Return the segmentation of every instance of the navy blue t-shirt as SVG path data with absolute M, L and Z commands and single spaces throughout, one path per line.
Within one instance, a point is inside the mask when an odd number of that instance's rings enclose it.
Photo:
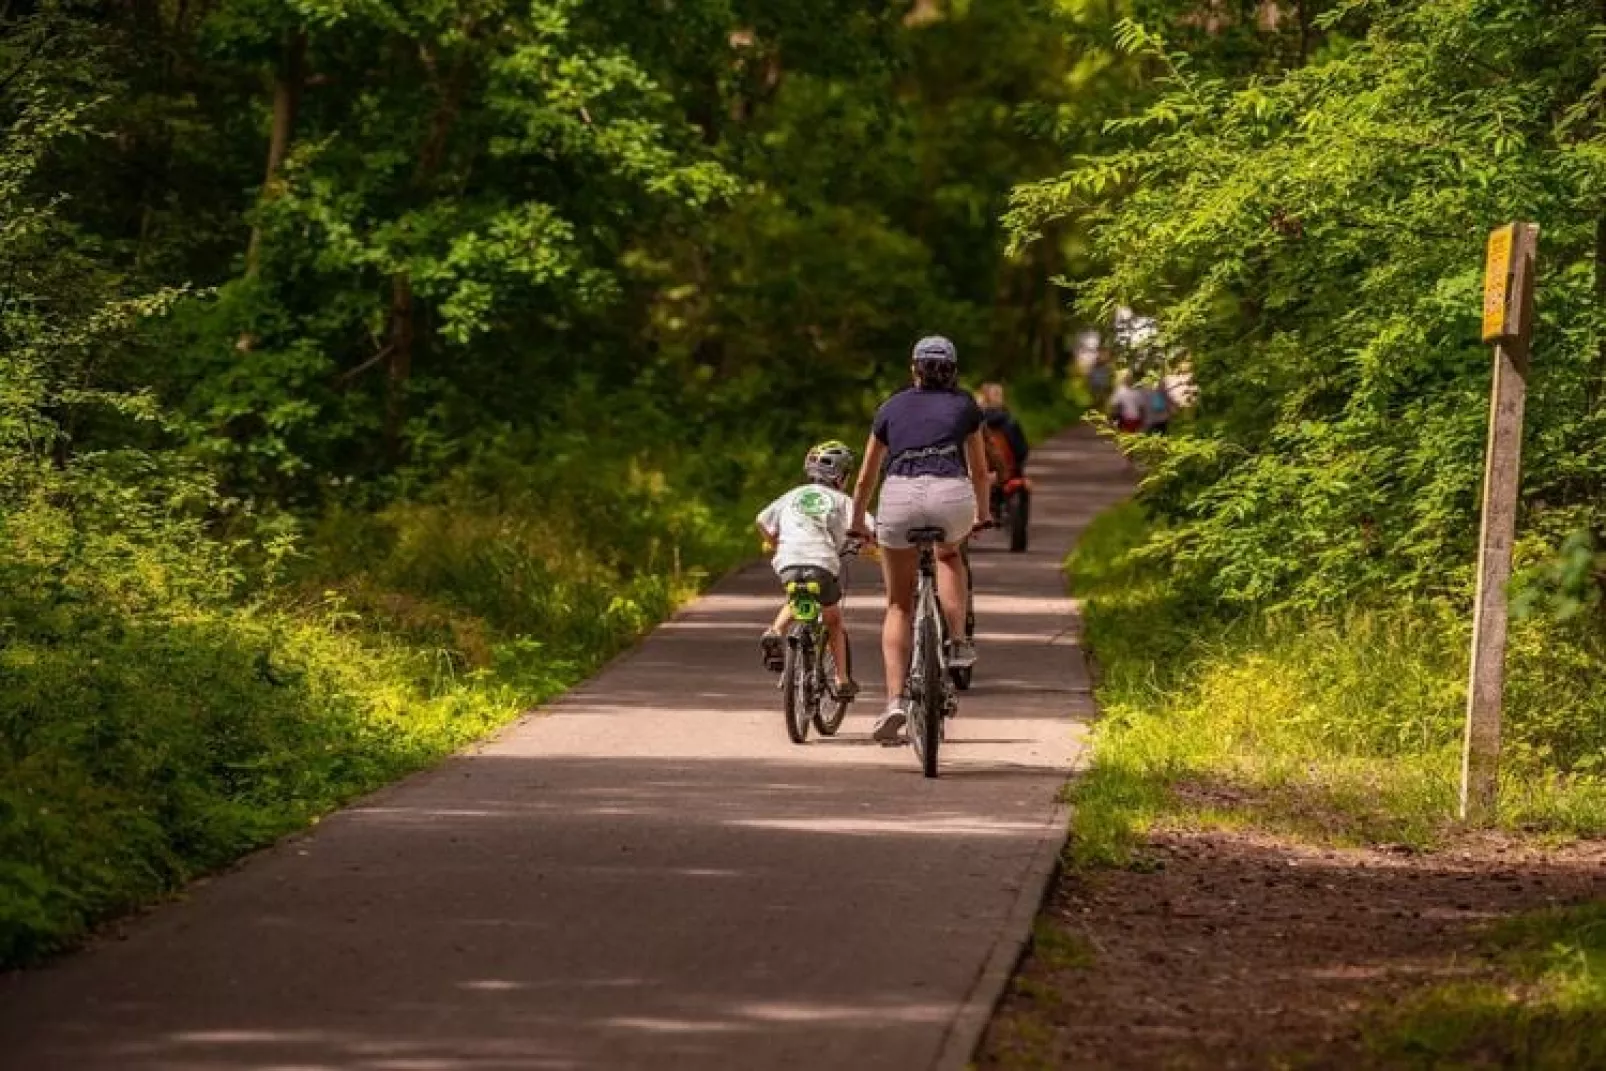
M 932 390 L 909 387 L 889 398 L 878 410 L 873 425 L 873 435 L 887 447 L 888 459 L 884 469 L 886 475 L 908 477 L 922 476 L 963 477 L 968 473 L 963 443 L 982 425 L 982 413 L 972 396 L 958 390 Z

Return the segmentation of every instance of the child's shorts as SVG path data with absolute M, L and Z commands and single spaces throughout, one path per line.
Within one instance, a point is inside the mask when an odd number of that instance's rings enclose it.
M 805 565 L 786 567 L 778 572 L 783 583 L 816 581 L 820 586 L 819 601 L 822 606 L 829 607 L 837 605 L 842 599 L 842 590 L 838 578 L 827 570 L 818 566 Z

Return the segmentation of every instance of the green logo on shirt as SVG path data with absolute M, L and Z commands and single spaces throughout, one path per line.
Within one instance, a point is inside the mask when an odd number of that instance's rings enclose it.
M 793 507 L 800 513 L 811 518 L 822 518 L 828 515 L 832 507 L 832 503 L 830 497 L 822 491 L 810 488 L 801 492 L 794 498 Z

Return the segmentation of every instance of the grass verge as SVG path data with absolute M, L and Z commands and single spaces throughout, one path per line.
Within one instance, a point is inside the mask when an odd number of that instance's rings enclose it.
M 1128 502 L 1095 519 L 1067 564 L 1073 591 L 1084 600 L 1088 639 L 1102 669 L 1098 692 L 1102 714 L 1091 768 L 1074 789 L 1073 858 L 1080 865 L 1128 865 L 1145 832 L 1158 822 L 1221 827 L 1250 826 L 1338 844 L 1395 842 L 1426 848 L 1454 828 L 1467 626 L 1446 604 L 1415 602 L 1330 616 L 1302 613 L 1230 615 L 1179 588 L 1170 572 L 1144 554 L 1151 526 L 1138 505 Z M 1606 787 L 1597 765 L 1606 746 L 1606 721 L 1592 679 L 1606 663 L 1592 643 L 1535 622 L 1521 622 L 1513 629 L 1501 822 L 1508 827 L 1557 835 L 1594 835 L 1606 830 Z

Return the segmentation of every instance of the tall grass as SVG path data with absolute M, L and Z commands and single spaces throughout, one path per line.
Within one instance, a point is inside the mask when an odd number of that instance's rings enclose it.
M 1137 504 L 1125 504 L 1096 519 L 1067 564 L 1073 590 L 1085 600 L 1088 637 L 1102 670 L 1094 765 L 1075 790 L 1074 851 L 1086 863 L 1124 863 L 1144 831 L 1156 822 L 1249 823 L 1341 843 L 1392 841 L 1426 845 L 1449 827 L 1457 790 L 1467 627 L 1454 607 L 1415 600 L 1328 616 L 1295 612 L 1230 614 L 1187 591 L 1143 552 L 1150 526 Z M 1606 734 L 1606 698 L 1585 683 L 1606 664 L 1593 640 L 1537 622 L 1522 622 L 1513 630 L 1502 819 L 1508 825 L 1585 835 L 1606 830 L 1606 784 L 1598 775 Z

